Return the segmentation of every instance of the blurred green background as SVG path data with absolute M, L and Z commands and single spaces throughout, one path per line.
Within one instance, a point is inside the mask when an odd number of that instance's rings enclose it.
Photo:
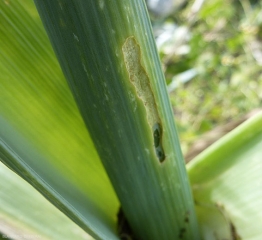
M 216 139 L 233 128 L 248 117 L 247 113 L 260 107 L 262 96 L 262 41 L 262 5 L 261 1 L 239 0 L 218 0 L 208 1 L 198 0 L 194 1 L 170 0 L 169 12 L 158 12 L 151 8 L 151 17 L 158 47 L 166 78 L 177 125 L 180 135 L 181 143 L 184 155 L 194 148 L 193 144 L 199 139 L 208 138 L 207 133 L 216 127 L 217 133 L 211 132 L 209 137 Z M 162 0 L 162 5 L 168 0 Z M 146 1 L 150 6 L 150 0 Z

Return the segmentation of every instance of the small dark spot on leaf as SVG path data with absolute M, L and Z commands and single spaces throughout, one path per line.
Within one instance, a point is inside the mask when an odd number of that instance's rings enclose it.
M 189 216 L 190 212 L 188 210 L 185 215 L 184 221 L 186 222 L 184 223 L 189 223 Z
M 236 228 L 233 224 L 234 223 L 230 222 L 230 227 L 232 238 L 234 240 L 241 240 L 241 238 L 238 234 Z
M 117 229 L 118 234 L 121 240 L 138 240 L 134 235 L 132 230 L 129 224 L 121 207 L 120 208 L 117 215 L 118 220 Z
M 186 231 L 186 229 L 185 228 L 181 228 L 179 234 L 179 239 L 183 239 L 184 234 Z

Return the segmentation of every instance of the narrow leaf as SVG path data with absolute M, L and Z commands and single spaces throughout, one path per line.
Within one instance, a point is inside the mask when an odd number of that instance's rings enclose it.
M 122 205 L 125 214 L 136 236 L 141 239 L 198 239 L 198 226 L 196 220 L 193 201 L 182 156 L 164 79 L 144 1 L 143 0 L 131 1 L 118 0 L 114 1 L 87 1 L 83 0 L 73 1 L 35 0 L 39 12 L 55 51 L 94 143 Z
M 1 57 L 0 68 L 1 75 L 0 80 L 0 94 L 1 98 L 0 113 L 0 159 L 11 169 L 21 176 L 39 191 L 58 208 L 85 230 L 97 238 L 105 238 L 116 239 L 116 216 L 118 209 L 118 202 L 102 166 L 99 158 L 71 95 L 50 45 L 32 1 L 0 1 L 0 53 Z

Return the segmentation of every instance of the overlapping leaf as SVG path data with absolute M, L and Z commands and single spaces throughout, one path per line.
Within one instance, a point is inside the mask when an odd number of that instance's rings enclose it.
M 32 1 L 1 1 L 0 6 L 1 13 L 0 18 L 0 54 L 1 58 L 0 67 L 1 74 L 0 79 L 0 96 L 1 100 L 0 111 L 0 132 L 1 142 L 0 159 L 8 166 L 36 188 L 56 206 L 86 230 L 101 238 L 105 235 L 115 239 L 115 224 L 118 205 L 117 199 L 101 164 L 98 156 L 82 120 L 54 55 L 35 8 Z
M 78 239 L 88 240 L 92 238 L 88 235 L 80 228 L 56 208 L 32 187 L 11 171 L 0 162 L 0 238 L 2 234 L 3 239 L 69 239 L 67 240 Z
M 188 170 L 192 185 L 196 205 L 203 234 L 206 239 L 238 239 L 237 236 L 243 239 L 261 239 L 262 233 L 262 212 L 260 211 L 262 204 L 262 128 L 262 113 L 260 113 L 246 122 L 224 137 L 193 160 L 188 166 Z

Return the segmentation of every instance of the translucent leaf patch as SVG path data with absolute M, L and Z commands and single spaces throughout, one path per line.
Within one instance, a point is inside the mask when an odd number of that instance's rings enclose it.
M 137 97 L 142 101 L 147 113 L 147 119 L 152 131 L 153 138 L 156 155 L 160 162 L 164 162 L 165 156 L 161 141 L 162 139 L 162 134 L 161 121 L 157 109 L 155 100 L 150 84 L 149 78 L 144 68 L 141 63 L 141 54 L 140 47 L 135 38 L 132 36 L 128 37 L 122 47 L 122 51 L 124 56 L 125 65 L 127 70 L 129 74 L 129 79 L 136 89 Z

